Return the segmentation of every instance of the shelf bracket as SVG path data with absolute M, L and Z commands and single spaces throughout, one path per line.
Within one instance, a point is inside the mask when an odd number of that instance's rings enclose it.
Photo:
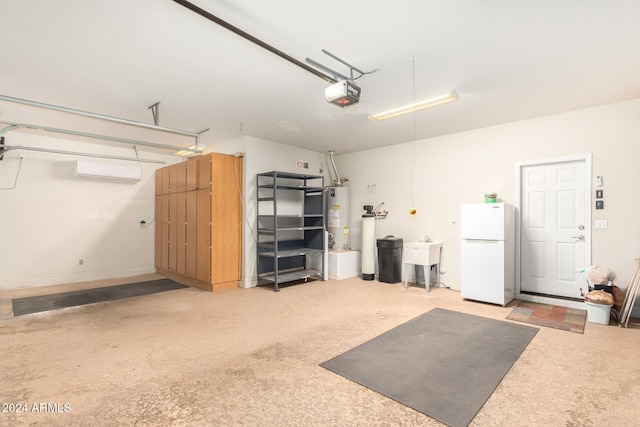
M 156 102 L 156 103 L 148 107 L 148 109 L 151 109 L 154 121 L 155 126 L 159 126 L 159 106 L 160 102 Z

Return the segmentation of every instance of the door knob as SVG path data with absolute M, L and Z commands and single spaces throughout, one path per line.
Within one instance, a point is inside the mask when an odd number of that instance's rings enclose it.
M 576 239 L 582 241 L 586 238 L 585 237 L 584 235 L 580 235 L 576 236 L 572 236 L 573 239 Z

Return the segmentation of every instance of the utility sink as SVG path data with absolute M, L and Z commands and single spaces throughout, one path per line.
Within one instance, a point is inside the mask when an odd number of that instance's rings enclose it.
M 423 270 L 425 279 L 425 290 L 429 293 L 430 281 L 430 269 L 432 265 L 436 268 L 436 283 L 439 283 L 440 268 L 439 267 L 441 256 L 442 246 L 442 242 L 438 241 L 418 241 L 405 243 L 403 250 L 404 282 L 405 290 L 408 286 L 408 268 L 410 264 L 413 264 L 416 270 L 416 282 L 418 282 L 419 266 L 423 266 Z

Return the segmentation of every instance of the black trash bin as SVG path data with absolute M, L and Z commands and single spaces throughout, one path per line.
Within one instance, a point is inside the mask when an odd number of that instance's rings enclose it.
M 379 282 L 396 283 L 401 282 L 402 278 L 402 254 L 403 242 L 402 238 L 391 236 L 385 236 L 387 237 L 377 239 L 378 259 Z

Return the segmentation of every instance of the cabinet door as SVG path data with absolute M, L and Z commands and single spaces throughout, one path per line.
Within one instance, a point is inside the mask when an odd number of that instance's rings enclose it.
M 177 211 L 177 239 L 176 243 L 177 257 L 177 262 L 176 271 L 182 275 L 186 275 L 186 201 L 186 192 L 181 192 L 176 195 Z
M 210 188 L 211 184 L 211 173 L 212 167 L 211 163 L 212 159 L 212 155 L 208 155 L 204 156 L 197 157 L 198 180 L 198 184 L 197 182 L 198 189 Z
M 162 194 L 162 169 L 157 169 L 155 172 L 155 195 L 157 196 Z
M 212 253 L 211 268 L 212 283 L 220 283 L 241 280 L 241 229 L 242 225 L 241 216 L 241 198 L 240 191 L 242 187 L 241 176 L 241 163 L 242 159 L 224 155 L 214 155 L 212 162 L 212 197 L 211 201 L 212 223 L 212 233 L 211 237 Z
M 160 194 L 168 194 L 169 192 L 169 167 L 164 167 L 160 169 L 159 170 L 161 191 Z
M 186 161 L 186 191 L 191 191 L 197 189 L 198 175 L 198 163 L 197 158 L 191 158 Z
M 197 264 L 197 222 L 198 218 L 197 203 L 197 191 L 190 191 L 186 193 L 186 215 L 185 258 L 185 276 L 192 278 L 197 278 L 197 272 L 196 268 Z
M 178 206 L 179 194 L 170 194 L 169 197 L 169 262 L 169 271 L 177 272 L 177 262 L 178 246 L 177 237 L 179 224 L 178 221 Z
M 196 279 L 209 282 L 211 279 L 211 205 L 211 194 L 209 189 L 196 190 L 197 198 L 197 231 L 196 250 L 197 254 L 196 263 Z
M 172 165 L 167 167 L 169 171 L 169 193 L 175 193 L 177 190 L 178 186 L 178 182 L 179 170 L 178 165 Z
M 154 264 L 156 268 L 161 268 L 162 250 L 162 225 L 162 197 L 158 195 L 155 198 L 155 223 L 154 230 L 155 228 L 154 245 Z
M 186 162 L 182 162 L 172 166 L 173 172 L 176 176 L 175 181 L 176 179 L 176 186 L 174 191 L 178 192 L 182 192 L 186 191 Z
M 160 239 L 161 243 L 160 254 L 161 258 L 159 267 L 165 270 L 169 270 L 169 256 L 168 252 L 169 244 L 169 195 L 161 195 L 160 198 L 161 210 L 161 214 L 159 219 L 160 227 L 161 227 L 160 234 Z

